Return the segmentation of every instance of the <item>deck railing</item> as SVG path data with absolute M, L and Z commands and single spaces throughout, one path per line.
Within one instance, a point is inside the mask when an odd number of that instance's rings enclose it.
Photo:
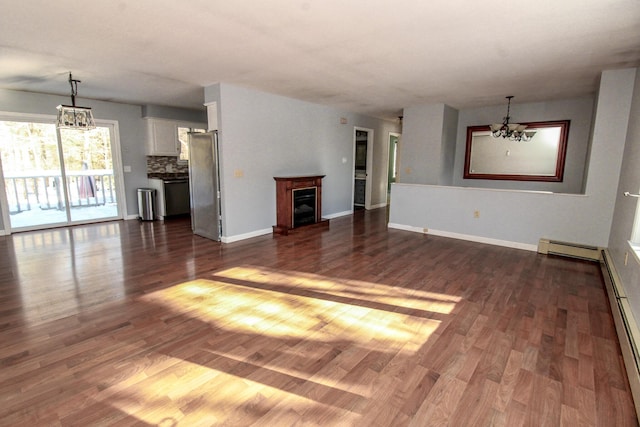
M 59 173 L 43 171 L 36 174 L 5 174 L 4 178 L 10 213 L 12 214 L 37 209 L 45 210 L 50 209 L 56 209 L 61 210 L 65 209 L 64 200 L 64 193 L 62 185 L 62 177 Z M 116 202 L 115 182 L 112 170 L 94 170 L 75 171 L 66 175 L 69 192 L 70 204 L 71 208 L 98 206 Z

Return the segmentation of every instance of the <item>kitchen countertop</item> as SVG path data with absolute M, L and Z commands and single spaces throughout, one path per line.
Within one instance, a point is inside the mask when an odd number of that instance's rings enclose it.
M 188 179 L 189 175 L 185 173 L 148 173 L 147 175 L 148 179 L 160 179 L 164 180 L 183 179 Z

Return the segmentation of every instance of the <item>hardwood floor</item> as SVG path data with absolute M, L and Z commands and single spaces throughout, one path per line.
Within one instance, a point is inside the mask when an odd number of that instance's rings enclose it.
M 124 221 L 0 236 L 0 426 L 112 425 L 123 426 L 259 425 L 264 426 L 634 426 L 638 425 L 598 265 L 529 252 L 386 229 L 384 209 L 332 220 L 330 227 L 302 231 L 279 237 L 266 236 L 224 245 L 191 234 L 188 220 L 153 222 Z

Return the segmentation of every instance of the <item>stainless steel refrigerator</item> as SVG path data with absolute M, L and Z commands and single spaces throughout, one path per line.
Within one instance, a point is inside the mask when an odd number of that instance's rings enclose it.
M 221 222 L 219 176 L 217 130 L 204 133 L 189 133 L 189 174 L 191 209 L 191 225 L 193 233 L 220 242 L 221 232 Z

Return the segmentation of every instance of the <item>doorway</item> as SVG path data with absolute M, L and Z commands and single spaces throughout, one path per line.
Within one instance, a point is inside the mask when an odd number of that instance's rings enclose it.
M 371 209 L 371 190 L 372 168 L 372 152 L 373 130 L 365 128 L 354 127 L 354 174 L 353 197 L 353 210 L 367 209 Z
M 122 187 L 121 177 L 117 176 L 115 164 L 119 158 L 114 142 L 115 124 L 101 124 L 92 130 L 57 129 L 54 123 L 46 122 L 0 120 L 0 172 L 4 189 L 2 196 L 2 207 L 5 230 L 24 231 L 113 219 L 121 219 L 123 210 L 121 201 Z
M 387 201 L 387 205 L 390 200 L 391 185 L 397 181 L 397 163 L 398 146 L 401 134 L 393 132 L 389 132 L 389 153 L 388 157 L 389 161 L 388 166 L 388 170 Z

